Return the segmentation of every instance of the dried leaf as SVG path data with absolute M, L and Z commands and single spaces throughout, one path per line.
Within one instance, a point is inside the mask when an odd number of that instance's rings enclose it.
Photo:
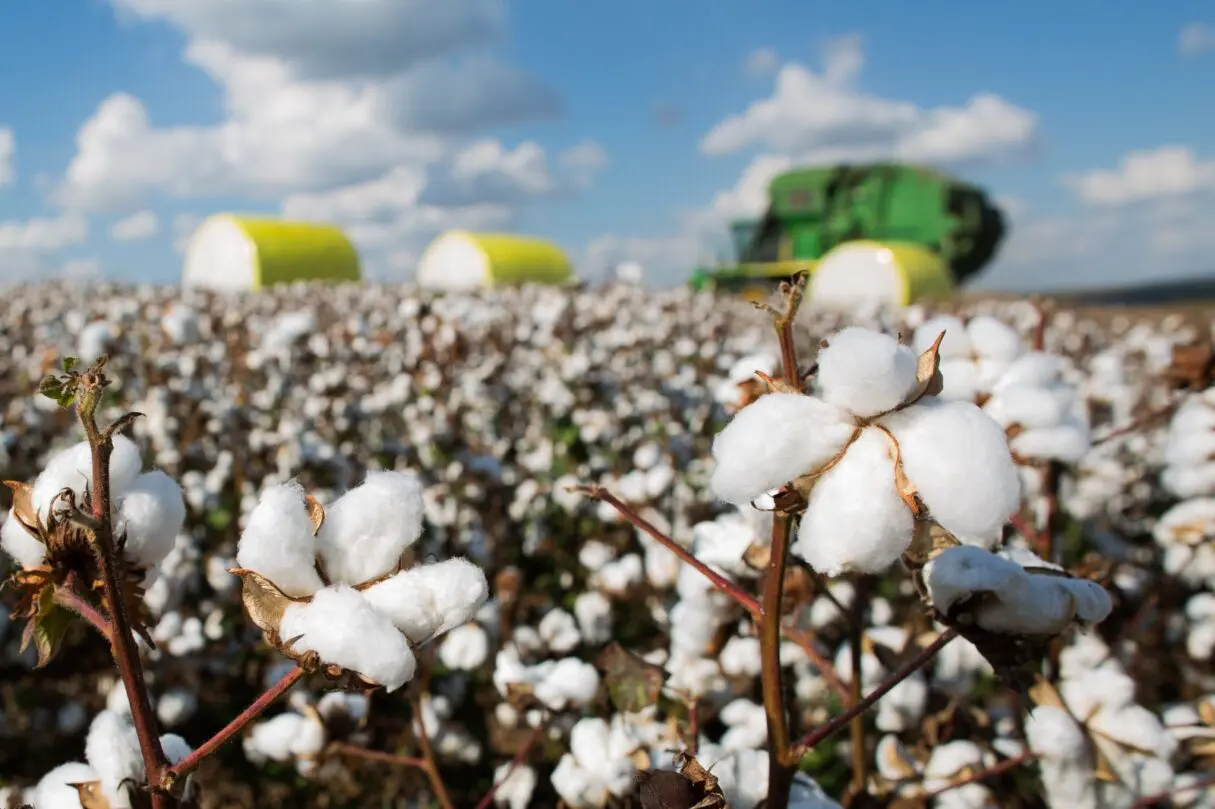
M 325 518 L 325 512 L 323 507 L 319 500 L 314 496 L 310 494 L 305 496 L 309 519 L 313 526 L 313 537 L 318 534 Z
M 96 781 L 73 783 L 67 784 L 67 786 L 74 787 L 77 791 L 82 809 L 110 809 L 110 804 L 103 791 L 101 781 Z
M 10 488 L 13 494 L 11 512 L 27 531 L 36 537 L 41 537 L 43 533 L 40 520 L 34 507 L 32 499 L 33 485 L 18 481 L 4 480 L 4 485 Z
M 905 474 L 901 457 L 901 448 L 895 436 L 887 429 L 879 425 L 878 427 L 887 437 L 891 443 L 893 463 L 895 489 L 911 511 L 914 517 L 921 517 L 925 510 L 918 497 L 918 489 Z
M 54 658 L 73 623 L 73 614 L 55 604 L 53 600 L 53 587 L 46 586 L 38 594 L 34 613 L 25 626 L 20 649 L 22 653 L 34 642 L 37 653 L 37 662 L 34 668 L 42 668 Z
M 292 603 L 303 603 L 309 600 L 304 598 L 293 598 L 285 594 L 266 578 L 252 570 L 241 568 L 235 568 L 227 571 L 240 577 L 242 581 L 242 600 L 251 621 L 265 632 L 277 635 L 286 608 Z
M 940 371 L 940 345 L 945 335 L 943 330 L 933 344 L 920 355 L 917 362 L 916 383 L 900 405 L 898 409 L 904 409 L 915 404 L 925 397 L 938 395 L 943 390 L 943 378 Z
M 1037 705 L 1065 709 L 1065 705 L 1060 694 L 1053 684 L 1044 678 L 1039 678 L 1038 682 L 1028 690 L 1029 698 Z
M 702 797 L 699 803 L 695 804 L 692 809 L 726 806 L 725 797 L 715 777 L 697 761 L 693 755 L 684 751 L 677 754 L 677 759 L 680 763 L 680 774 L 690 780 L 699 792 Z
M 661 667 L 652 664 L 614 641 L 605 648 L 596 661 L 596 666 L 604 672 L 604 680 L 611 702 L 617 710 L 627 712 L 638 712 L 656 703 L 665 678 Z

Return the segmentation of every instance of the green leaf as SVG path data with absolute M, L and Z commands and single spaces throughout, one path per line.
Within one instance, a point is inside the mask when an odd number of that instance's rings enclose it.
M 41 668 L 48 664 L 56 655 L 73 622 L 74 617 L 72 613 L 60 607 L 53 602 L 53 591 L 51 587 L 45 587 L 39 595 L 37 612 L 28 622 L 23 633 L 21 648 L 22 654 L 32 641 L 36 646 L 38 661 L 35 668 Z
M 79 362 L 77 358 L 69 356 L 63 359 L 63 367 L 65 372 L 71 374 Z
M 38 387 L 38 393 L 57 402 L 61 407 L 68 408 L 74 403 L 77 387 L 76 380 L 69 378 L 52 376 L 48 375 L 41 380 Z
M 614 641 L 603 650 L 595 665 L 604 671 L 604 682 L 607 687 L 610 700 L 617 710 L 625 712 L 637 712 L 655 704 L 658 700 L 665 678 L 661 667 L 652 664 Z

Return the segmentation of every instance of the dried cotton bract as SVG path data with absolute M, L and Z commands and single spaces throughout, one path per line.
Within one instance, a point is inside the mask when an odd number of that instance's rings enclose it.
M 916 517 L 928 517 L 962 541 L 987 545 L 995 542 L 1020 500 L 1020 483 L 1002 429 L 974 404 L 933 399 L 941 381 L 935 345 L 919 357 L 888 335 L 852 326 L 835 334 L 818 356 L 817 397 L 793 392 L 770 392 L 740 412 L 714 440 L 713 453 L 717 463 L 711 482 L 712 492 L 725 501 L 741 505 L 787 483 L 807 501 L 794 550 L 817 570 L 832 576 L 850 570 L 879 573 L 900 557 L 912 541 Z
M 421 644 L 467 621 L 489 595 L 484 573 L 463 557 L 401 570 L 401 556 L 422 534 L 423 503 L 420 483 L 412 474 L 372 471 L 363 484 L 346 493 L 326 510 L 294 481 L 267 489 L 248 519 L 238 547 L 236 571 L 243 579 L 245 604 L 253 621 L 266 633 L 268 641 L 308 667 L 322 663 L 332 677 L 351 671 L 366 682 L 394 691 L 413 677 L 416 663 L 410 644 Z

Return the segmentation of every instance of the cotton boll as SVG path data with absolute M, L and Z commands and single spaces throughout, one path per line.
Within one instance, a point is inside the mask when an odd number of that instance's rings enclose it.
M 732 504 L 743 505 L 762 494 L 817 468 L 832 459 L 852 435 L 854 427 L 847 413 L 819 399 L 798 394 L 773 392 L 764 396 L 739 412 L 714 439 L 712 453 L 716 463 L 710 485 L 715 496 Z
M 612 626 L 612 610 L 611 603 L 603 594 L 596 591 L 580 593 L 575 600 L 574 611 L 583 641 L 591 646 L 605 643 L 611 638 Z
M 1091 447 L 1091 440 L 1088 429 L 1082 424 L 1070 420 L 1066 423 L 1026 431 L 1014 437 L 1010 442 L 1011 449 L 1023 458 L 1044 459 L 1054 459 L 1065 463 L 1074 464 L 1080 461 Z
M 962 401 L 973 401 L 985 387 L 981 379 L 978 366 L 972 361 L 968 359 L 943 359 L 939 366 L 942 382 L 942 389 L 939 395 L 942 399 Z
M 916 726 L 924 714 L 928 696 L 928 686 L 923 676 L 919 671 L 899 683 L 878 701 L 877 728 L 884 732 L 901 732 Z
M 422 535 L 424 510 L 421 482 L 415 475 L 392 471 L 371 471 L 363 484 L 349 491 L 328 508 L 318 536 L 318 550 L 331 581 L 352 584 L 359 584 L 387 574 L 397 566 L 404 551 Z
M 470 671 L 479 667 L 487 660 L 489 651 L 489 638 L 485 630 L 476 623 L 467 623 L 452 629 L 446 634 L 439 646 L 438 655 L 443 665 L 452 670 L 461 671 Z
M 953 606 L 977 592 L 999 592 L 1008 587 L 1012 582 L 1025 575 L 1024 569 L 1017 563 L 974 546 L 959 546 L 944 550 L 925 566 L 923 577 L 929 591 L 933 605 L 941 612 L 947 614 L 952 610 Z
M 864 431 L 839 462 L 819 479 L 812 491 L 798 531 L 798 538 L 792 550 L 820 573 L 834 577 L 847 569 L 878 573 L 898 559 L 912 538 L 913 515 L 894 487 L 894 469 L 889 440 L 880 430 L 869 428 Z
M 581 638 L 575 618 L 564 610 L 557 608 L 547 612 L 541 620 L 537 628 L 547 648 L 559 654 L 564 654 L 571 651 L 579 645 Z
M 528 809 L 531 805 L 532 798 L 538 780 L 535 769 L 526 764 L 515 765 L 509 762 L 496 767 L 494 774 L 494 783 L 499 784 L 494 796 L 495 805 L 509 809 Z
M 43 563 L 46 553 L 46 546 L 33 535 L 29 533 L 10 511 L 0 527 L 0 547 L 16 561 L 22 568 L 29 569 L 38 567 Z
M 969 320 L 966 326 L 966 331 L 975 352 L 982 356 L 998 360 L 1013 361 L 1023 352 L 1023 345 L 1020 336 L 1015 330 L 996 318 L 985 315 L 977 315 Z
M 126 534 L 125 553 L 138 562 L 150 568 L 158 566 L 173 548 L 178 533 L 185 522 L 186 508 L 181 489 L 171 477 L 162 471 L 156 470 L 138 476 L 122 496 L 118 517 L 118 529 Z
M 732 677 L 747 676 L 752 677 L 759 676 L 761 670 L 760 643 L 758 638 L 739 636 L 731 636 L 722 649 L 719 656 L 721 668 L 727 675 Z
M 101 778 L 87 763 L 71 762 L 56 767 L 44 775 L 33 790 L 33 805 L 38 809 L 80 809 L 81 804 L 78 790 L 69 784 L 94 782 Z
M 375 609 L 360 593 L 345 585 L 333 585 L 317 592 L 311 602 L 290 604 L 285 610 L 280 627 L 280 636 L 285 639 L 300 638 L 291 646 L 296 652 L 316 651 L 322 661 L 357 672 L 369 680 L 384 686 L 388 692 L 394 691 L 413 677 L 416 665 L 415 658 L 406 641 L 386 614 Z
M 378 610 L 389 616 L 394 625 L 413 643 L 421 643 L 434 636 L 444 621 L 435 597 L 418 572 L 419 568 L 413 568 L 399 573 L 362 591 L 363 597 Z
M 587 704 L 593 699 L 598 691 L 600 680 L 597 670 L 591 665 L 575 658 L 563 658 L 545 669 L 539 681 L 535 686 L 535 695 L 544 704 L 556 710 L 561 710 L 571 705 L 578 706 Z
M 113 809 L 126 809 L 131 805 L 125 782 L 132 781 L 137 784 L 144 781 L 145 771 L 137 733 L 127 716 L 103 710 L 94 718 L 86 738 L 85 752 L 88 763 L 98 774 L 102 782 L 103 790 Z
M 307 596 L 324 586 L 315 568 L 317 545 L 307 511 L 303 488 L 297 481 L 266 488 L 248 518 L 238 544 L 237 562 L 241 567 L 253 570 L 266 577 L 288 596 Z
M 84 441 L 71 446 L 53 457 L 35 481 L 31 495 L 32 503 L 39 517 L 45 524 L 48 520 L 51 504 L 55 501 L 57 512 L 63 505 L 63 501 L 57 497 L 63 489 L 70 489 L 75 494 L 77 505 L 82 505 L 85 492 L 92 488 L 92 451 L 88 442 Z M 118 497 L 122 494 L 140 472 L 142 461 L 138 447 L 134 442 L 122 435 L 114 435 L 110 462 L 109 477 L 111 496 Z
M 939 354 L 942 360 L 968 359 L 974 350 L 969 331 L 960 318 L 950 315 L 940 315 L 931 318 L 916 328 L 912 341 L 912 348 L 916 354 L 921 354 L 933 345 L 944 331 L 944 335 L 939 348 Z
M 899 405 L 916 382 L 917 359 L 914 353 L 890 336 L 858 327 L 848 327 L 829 338 L 827 347 L 819 352 L 816 380 L 824 400 L 859 417 L 870 417 L 891 410 Z
M 436 563 L 416 566 L 393 577 L 402 579 L 430 594 L 440 622 L 429 634 L 437 635 L 469 620 L 488 597 L 488 584 L 481 568 L 464 558 L 456 557 Z M 367 589 L 367 594 L 393 579 Z
M 898 441 L 904 471 L 935 521 L 960 540 L 988 546 L 1000 537 L 1004 525 L 1020 505 L 1021 483 L 1009 451 L 1005 435 L 997 423 L 970 402 L 923 402 L 882 420 Z
M 267 760 L 286 762 L 297 756 L 318 754 L 324 745 L 324 732 L 319 723 L 298 713 L 288 712 L 254 725 L 243 743 L 245 754 L 253 763 L 260 764 Z
M 165 692 L 156 702 L 157 715 L 161 723 L 168 727 L 178 726 L 189 720 L 197 710 L 198 701 L 193 691 L 185 688 L 174 688 Z

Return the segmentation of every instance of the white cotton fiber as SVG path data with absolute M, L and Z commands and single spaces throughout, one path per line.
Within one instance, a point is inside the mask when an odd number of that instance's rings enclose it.
M 129 718 L 125 715 L 106 710 L 101 712 L 94 718 L 86 738 L 85 753 L 89 765 L 100 777 L 104 791 L 112 809 L 125 809 L 131 805 L 127 790 L 130 782 L 141 783 L 145 780 L 145 771 L 137 734 Z
M 14 559 L 22 568 L 29 569 L 40 566 L 45 558 L 46 548 L 38 538 L 28 532 L 20 522 L 15 518 L 10 510 L 3 523 L 0 527 L 0 547 Z
M 188 756 L 193 752 L 193 748 L 179 735 L 175 734 L 165 734 L 160 737 L 161 746 L 170 764 L 175 764 Z
M 489 638 L 485 629 L 478 624 L 470 622 L 454 628 L 445 635 L 439 646 L 438 655 L 441 662 L 449 669 L 456 671 L 471 671 L 479 667 L 488 659 L 489 649 Z
M 238 544 L 237 563 L 240 567 L 254 570 L 267 578 L 289 596 L 306 596 L 320 589 L 324 585 L 316 570 L 316 541 L 308 515 L 303 488 L 296 480 L 265 489 L 248 518 Z
M 565 654 L 576 648 L 581 642 L 581 636 L 574 616 L 562 609 L 556 608 L 548 610 L 538 624 L 537 629 L 546 647 L 557 654 Z
M 877 574 L 897 560 L 910 542 L 913 526 L 912 512 L 898 494 L 894 484 L 894 468 L 889 438 L 877 428 L 867 428 L 848 450 L 840 462 L 818 480 L 812 492 L 792 550 L 819 572 L 832 577 L 850 569 Z
M 420 568 L 413 568 L 401 572 L 364 590 L 363 597 L 378 610 L 387 615 L 395 626 L 412 642 L 421 643 L 432 637 L 443 623 L 443 615 L 439 609 L 434 595 L 424 581 L 415 573 Z
M 318 591 L 310 603 L 291 605 L 286 609 L 280 627 L 280 635 L 285 642 L 302 635 L 291 647 L 297 652 L 316 651 L 323 662 L 340 666 L 359 673 L 369 680 L 383 685 L 389 692 L 394 691 L 413 677 L 417 662 L 404 637 L 384 613 L 377 610 L 357 591 L 345 585 L 334 585 Z
M 173 548 L 178 533 L 185 522 L 186 508 L 181 489 L 171 477 L 162 471 L 156 470 L 138 476 L 122 496 L 118 517 L 118 528 L 126 533 L 125 554 L 142 565 L 153 568 L 160 564 Z
M 420 565 L 409 570 L 412 581 L 430 592 L 441 622 L 433 634 L 440 634 L 469 620 L 488 597 L 488 583 L 481 568 L 465 558 L 456 557 L 433 564 Z
M 916 328 L 912 340 L 912 348 L 917 355 L 929 349 L 941 334 L 946 333 L 939 348 L 939 356 L 944 360 L 968 359 L 974 351 L 968 331 L 960 318 L 950 315 L 939 315 L 928 320 Z
M 53 457 L 35 481 L 32 496 L 33 504 L 41 520 L 47 521 L 51 504 L 63 489 L 72 489 L 78 506 L 82 506 L 85 493 L 92 489 L 92 452 L 88 442 L 84 441 L 67 448 Z M 117 498 L 127 489 L 141 470 L 142 462 L 138 445 L 121 434 L 112 438 L 113 446 L 110 459 L 109 480 L 111 498 Z
M 854 426 L 848 414 L 818 398 L 790 393 L 769 393 L 740 411 L 714 439 L 712 453 L 716 464 L 710 485 L 715 496 L 732 504 L 743 505 L 763 494 L 823 465 L 836 455 L 852 434 Z
M 575 599 L 574 612 L 584 642 L 594 645 L 606 643 L 611 637 L 613 617 L 611 601 L 597 590 L 591 590 L 579 594 Z
M 69 784 L 88 783 L 99 780 L 100 776 L 86 764 L 78 762 L 69 762 L 61 765 L 46 773 L 39 781 L 33 791 L 33 802 L 35 809 L 80 809 L 81 805 L 79 791 Z
M 1048 386 L 1062 377 L 1066 367 L 1065 360 L 1060 356 L 1034 350 L 1019 357 L 1011 363 L 993 387 L 993 393 L 998 393 L 1007 387 L 1020 386 L 1043 387 Z
M 996 318 L 986 315 L 979 315 L 970 319 L 966 326 L 967 333 L 975 353 L 983 357 L 997 360 L 1012 361 L 1020 355 L 1024 347 L 1019 334 L 1012 328 Z
M 534 686 L 534 693 L 541 702 L 556 710 L 561 710 L 570 705 L 577 706 L 585 705 L 594 699 L 600 684 L 599 674 L 593 665 L 575 658 L 563 658 L 545 667 Z
M 318 536 L 318 549 L 330 581 L 351 584 L 359 584 L 390 573 L 398 564 L 404 551 L 422 535 L 424 510 L 421 481 L 414 474 L 391 471 L 370 471 L 364 483 L 346 493 L 326 509 L 325 519 Z
M 1023 458 L 1052 459 L 1071 464 L 1077 463 L 1086 455 L 1091 446 L 1091 438 L 1087 426 L 1075 419 L 1069 418 L 1061 424 L 1029 430 L 1014 437 L 1010 442 L 1010 448 Z
M 948 614 L 955 604 L 977 592 L 998 592 L 1009 586 L 1014 580 L 1024 575 L 1024 570 L 1018 563 L 973 546 L 960 546 L 946 549 L 928 563 L 924 571 L 924 580 L 930 592 L 933 605 L 942 613 Z
M 827 346 L 818 355 L 817 385 L 825 401 L 860 417 L 870 417 L 897 407 L 916 382 L 917 358 L 913 352 L 888 335 L 858 327 L 849 327 L 830 337 Z
M 942 380 L 942 390 L 939 395 L 942 399 L 962 401 L 974 401 L 977 395 L 985 389 L 980 373 L 978 365 L 969 359 L 951 359 L 941 361 L 939 368 Z
M 1041 706 L 1034 708 L 1026 722 L 1025 731 L 1030 750 L 1039 757 L 1058 761 L 1076 761 L 1084 759 L 1087 755 L 1087 743 L 1083 732 L 1073 718 L 1063 709 L 1052 706 Z
M 991 398 L 983 407 L 988 415 L 1004 426 L 1018 424 L 1025 428 L 1040 428 L 1054 426 L 1064 420 L 1069 413 L 1074 395 L 1067 388 L 1058 394 L 1055 389 L 1022 385 L 1014 385 L 1006 388 Z
M 930 400 L 886 417 L 883 422 L 898 440 L 905 474 L 914 485 L 934 520 L 960 540 L 990 547 L 1000 536 L 1004 525 L 1020 504 L 1021 482 L 1010 454 L 1005 436 L 999 425 L 973 403 Z
M 297 713 L 288 712 L 254 725 L 243 744 L 246 755 L 253 763 L 259 764 L 267 760 L 285 762 L 297 755 L 313 755 L 320 752 L 324 741 L 324 731 L 316 721 Z

